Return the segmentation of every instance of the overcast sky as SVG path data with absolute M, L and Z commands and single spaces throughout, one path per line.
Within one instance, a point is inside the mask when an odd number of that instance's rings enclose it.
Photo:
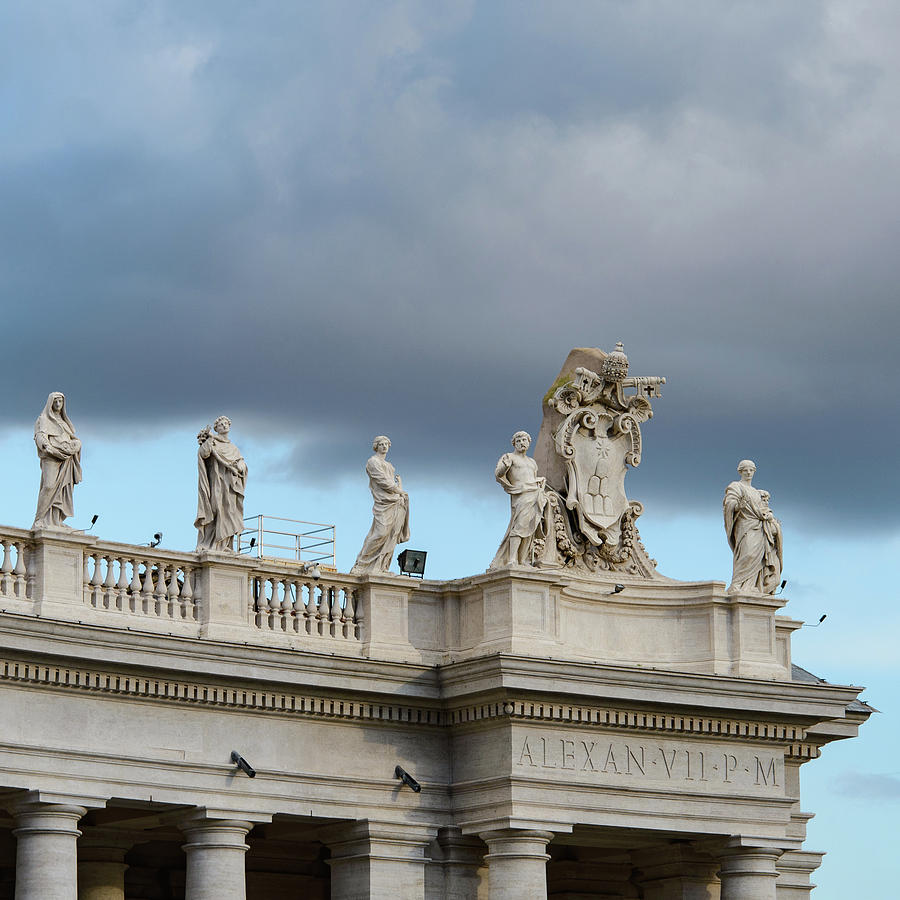
M 729 478 L 739 457 L 759 457 L 760 479 L 785 502 L 858 528 L 900 524 L 900 507 L 884 484 L 896 484 L 898 283 L 898 7 L 894 3 L 831 2 L 363 3 L 348 3 L 6 3 L 0 13 L 0 275 L 5 303 L 1 371 L 7 385 L 29 374 L 25 390 L 7 391 L 0 424 L 30 424 L 50 390 L 64 389 L 79 427 L 198 426 L 225 410 L 242 432 L 290 439 L 297 477 L 322 478 L 355 468 L 373 433 L 389 431 L 408 469 L 428 477 L 452 462 L 457 479 L 480 478 L 516 428 L 540 426 L 540 399 L 571 347 L 625 345 L 635 374 L 663 374 L 670 380 L 648 431 L 640 488 L 660 500 L 690 504 Z
M 791 576 L 805 616 L 830 597 L 832 621 L 848 588 L 826 584 L 828 559 L 839 559 L 847 580 L 861 563 L 869 596 L 895 624 L 893 577 L 877 575 L 898 548 L 898 336 L 900 332 L 900 5 L 892 0 L 704 0 L 597 2 L 184 2 L 7 2 L 0 5 L 0 293 L 2 304 L 0 441 L 6 455 L 5 521 L 28 527 L 38 478 L 29 431 L 50 390 L 62 390 L 85 449 L 85 482 L 75 497 L 85 519 L 104 478 L 161 478 L 137 527 L 151 534 L 177 490 L 185 546 L 190 546 L 196 430 L 223 412 L 231 417 L 261 505 L 284 494 L 285 480 L 311 489 L 353 483 L 354 497 L 333 496 L 329 522 L 355 507 L 350 545 L 367 529 L 368 497 L 361 471 L 375 432 L 393 437 L 392 458 L 419 502 L 419 530 L 481 502 L 494 503 L 478 553 L 490 560 L 508 511 L 491 473 L 513 430 L 540 428 L 540 400 L 572 346 L 626 347 L 634 373 L 668 378 L 644 434 L 644 462 L 628 479 L 629 495 L 645 503 L 646 537 L 656 516 L 687 515 L 724 561 L 719 503 L 739 459 L 751 456 L 785 526 Z M 840 783 L 897 797 L 900 779 L 873 766 Z M 692 554 L 673 532 L 650 552 L 679 564 Z M 877 662 L 898 682 L 884 628 Z

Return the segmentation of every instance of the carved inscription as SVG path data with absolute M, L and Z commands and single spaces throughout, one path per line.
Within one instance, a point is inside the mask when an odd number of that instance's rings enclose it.
M 624 787 L 629 782 L 639 785 L 653 781 L 687 790 L 781 793 L 784 785 L 783 778 L 784 757 L 782 752 L 759 748 L 748 748 L 724 744 L 703 745 L 649 740 L 597 737 L 579 737 L 533 732 L 516 736 L 514 760 L 518 768 L 553 778 L 553 769 L 561 775 L 568 772 Z

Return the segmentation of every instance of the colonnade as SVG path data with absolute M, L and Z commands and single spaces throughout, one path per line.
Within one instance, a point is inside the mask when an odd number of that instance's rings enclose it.
M 479 837 L 463 835 L 458 828 L 364 820 L 325 826 L 318 835 L 330 849 L 331 897 L 337 900 L 475 900 L 480 879 L 486 874 L 489 900 L 546 900 L 548 848 L 555 834 L 545 830 L 507 829 L 482 832 Z M 88 807 L 75 801 L 45 802 L 27 798 L 12 807 L 16 841 L 16 900 L 125 900 L 125 855 L 131 841 L 113 829 L 88 829 L 84 838 L 78 826 Z M 739 847 L 718 850 L 715 858 L 686 851 L 676 844 L 667 849 L 634 852 L 634 862 L 641 872 L 640 883 L 644 900 L 776 900 L 779 848 Z M 234 818 L 217 818 L 199 810 L 178 820 L 186 862 L 185 900 L 246 900 L 245 856 L 253 821 Z

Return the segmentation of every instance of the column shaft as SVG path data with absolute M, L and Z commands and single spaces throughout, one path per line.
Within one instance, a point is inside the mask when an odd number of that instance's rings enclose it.
M 79 861 L 78 866 L 78 900 L 125 900 L 124 877 L 127 866 L 122 862 L 89 860 L 85 862 Z
M 490 849 L 484 859 L 488 866 L 488 900 L 547 900 L 546 864 L 549 859 L 546 849 L 553 836 L 551 832 L 531 831 L 513 829 L 484 833 L 480 835 Z
M 248 847 L 245 840 L 252 827 L 251 823 L 246 821 L 209 819 L 190 822 L 181 826 L 187 840 L 183 847 L 186 854 L 186 900 L 246 900 L 245 854 Z
M 86 811 L 83 807 L 58 804 L 44 804 L 35 802 L 23 805 L 14 811 L 16 823 L 13 833 L 17 839 L 15 900 L 77 900 L 77 839 L 80 834 L 76 824 Z

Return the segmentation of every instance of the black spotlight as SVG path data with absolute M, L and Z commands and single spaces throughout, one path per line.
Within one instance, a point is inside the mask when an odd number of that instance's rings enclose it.
M 427 551 L 405 549 L 397 558 L 401 573 L 413 577 L 424 578 L 424 574 L 426 561 Z
M 240 770 L 245 772 L 250 778 L 255 778 L 257 773 L 247 761 L 236 751 L 232 751 L 231 756 L 231 760 Z
M 407 772 L 399 765 L 395 767 L 395 777 L 411 788 L 415 793 L 419 793 L 421 790 L 421 785 Z

